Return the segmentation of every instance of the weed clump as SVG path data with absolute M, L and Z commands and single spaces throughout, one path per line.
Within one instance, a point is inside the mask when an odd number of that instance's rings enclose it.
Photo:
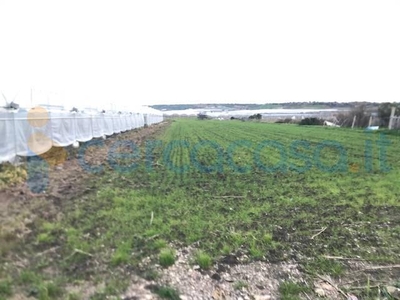
M 195 262 L 203 269 L 205 270 L 210 268 L 212 264 L 212 260 L 210 256 L 202 251 L 198 251 L 196 254 L 195 258 Z
M 37 283 L 41 281 L 41 278 L 33 272 L 31 271 L 27 271 L 25 270 L 21 272 L 20 277 L 20 282 L 23 284 L 30 284 Z
M 3 297 L 10 296 L 12 295 L 12 288 L 11 281 L 7 280 L 5 281 L 0 281 L 0 299 L 3 299 Z
M 320 273 L 328 274 L 332 276 L 337 277 L 343 274 L 344 270 L 343 264 L 339 262 L 332 260 L 326 259 L 322 257 L 317 257 L 317 258 L 309 262 L 305 265 L 306 270 L 311 273 L 315 274 Z
M 75 293 L 70 293 L 68 296 L 68 300 L 79 300 L 81 299 L 79 295 Z
M 158 287 L 158 286 L 152 289 L 154 293 L 155 293 L 160 297 L 163 299 L 178 300 L 180 300 L 181 299 L 179 295 L 178 291 L 177 291 L 171 287 L 166 286 L 164 287 Z
M 161 239 L 154 241 L 153 248 L 154 246 L 154 249 L 158 250 L 166 247 L 167 246 L 167 242 L 165 240 Z
M 240 280 L 236 282 L 235 281 L 234 288 L 234 289 L 239 290 L 240 290 L 244 289 L 248 287 L 248 284 L 245 282 Z
M 175 300 L 180 300 L 179 293 L 175 290 L 173 288 L 167 287 L 162 287 L 156 292 L 161 298 Z
M 52 299 L 59 299 L 62 294 L 63 296 L 63 289 L 57 284 L 53 282 L 38 282 L 38 283 L 32 286 L 31 287 L 29 293 L 32 296 L 36 297 L 41 300 L 41 299 L 45 300 Z
M 300 293 L 308 291 L 308 288 L 304 286 L 294 282 L 290 281 L 285 281 L 287 282 L 282 282 L 279 287 L 279 291 L 281 296 L 281 299 L 284 300 L 300 299 L 301 298 L 297 298 Z
M 125 263 L 126 263 L 129 261 L 131 254 L 131 249 L 129 245 L 130 244 L 124 243 L 122 244 L 121 244 L 113 254 L 111 258 L 111 264 L 115 266 L 118 265 Z
M 160 265 L 164 267 L 168 267 L 174 264 L 175 262 L 175 251 L 172 249 L 162 249 L 159 256 L 159 261 Z
M 27 177 L 27 172 L 24 167 L 16 167 L 9 163 L 4 163 L 0 165 L 0 190 L 6 189 L 7 188 L 11 185 L 21 183 L 25 181 Z
M 146 270 L 143 274 L 143 278 L 149 281 L 150 281 L 156 280 L 160 276 L 157 271 L 153 269 L 148 269 L 150 270 Z
M 37 237 L 37 242 L 38 244 L 43 243 L 52 243 L 54 241 L 54 237 L 48 233 L 40 233 Z

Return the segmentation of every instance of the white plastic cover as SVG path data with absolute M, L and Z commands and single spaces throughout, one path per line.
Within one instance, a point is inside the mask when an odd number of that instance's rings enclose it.
M 13 111 L 8 111 L 4 110 L 0 112 L 0 162 L 10 161 L 11 162 L 15 160 L 16 156 L 30 156 L 39 155 L 51 149 L 52 146 L 63 147 L 71 145 L 75 142 L 85 142 L 94 138 L 98 138 L 104 135 L 110 135 L 145 126 L 145 119 L 147 119 L 147 125 L 158 123 L 163 121 L 162 113 L 156 114 L 152 111 L 148 114 L 142 112 L 138 113 L 103 113 L 91 114 L 80 112 L 71 112 L 58 110 L 50 111 L 44 115 L 34 116 L 30 115 L 27 110 Z

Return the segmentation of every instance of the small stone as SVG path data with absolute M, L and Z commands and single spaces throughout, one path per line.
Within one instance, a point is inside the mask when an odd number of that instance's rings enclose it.
M 269 295 L 254 295 L 254 299 L 257 300 L 270 300 L 271 298 L 271 296 Z
M 335 291 L 335 288 L 331 285 L 327 283 L 321 283 L 320 286 L 323 290 L 328 291 Z
M 225 295 L 224 292 L 218 289 L 215 289 L 212 294 L 212 298 L 215 300 L 220 300 L 225 299 Z
M 320 297 L 325 297 L 326 295 L 325 290 L 319 287 L 317 288 L 316 288 L 314 292 Z
M 229 282 L 233 282 L 235 280 L 233 279 L 232 278 L 229 274 L 225 274 L 223 277 L 225 281 Z
M 386 289 L 389 294 L 395 299 L 400 299 L 400 289 L 397 288 L 393 286 L 386 286 Z
M 228 270 L 229 269 L 225 266 L 221 264 L 218 264 L 218 266 L 217 270 L 219 273 L 223 272 L 227 272 Z
M 239 264 L 239 262 L 238 258 L 234 255 L 227 255 L 220 261 L 223 263 L 230 265 L 234 265 Z
M 261 290 L 264 290 L 265 288 L 265 286 L 257 284 L 256 283 L 256 287 Z
M 217 280 L 221 280 L 221 276 L 217 273 L 214 273 L 211 277 L 212 279 Z

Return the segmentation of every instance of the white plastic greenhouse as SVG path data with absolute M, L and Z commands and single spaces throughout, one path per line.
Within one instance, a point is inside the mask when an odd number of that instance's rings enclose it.
M 52 146 L 60 147 L 64 147 L 75 144 L 78 142 L 85 142 L 95 138 L 99 138 L 145 126 L 155 124 L 163 121 L 163 116 L 161 112 L 148 107 L 140 107 L 134 111 L 124 112 L 100 112 L 92 110 L 78 111 L 63 110 L 62 108 L 46 107 L 45 106 L 28 109 L 0 109 L 0 162 L 13 162 L 17 156 L 32 156 L 39 155 L 50 150 Z

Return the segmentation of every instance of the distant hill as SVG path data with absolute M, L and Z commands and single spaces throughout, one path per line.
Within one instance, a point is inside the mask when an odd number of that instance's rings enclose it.
M 270 109 L 305 109 L 303 108 L 312 109 L 321 109 L 340 108 L 347 109 L 355 107 L 364 104 L 369 108 L 373 108 L 378 107 L 379 103 L 363 102 L 297 102 L 289 102 L 285 103 L 278 103 L 256 104 L 199 104 L 179 104 L 153 105 L 149 107 L 159 110 L 175 110 L 198 109 L 212 109 L 235 110 L 247 110 Z

